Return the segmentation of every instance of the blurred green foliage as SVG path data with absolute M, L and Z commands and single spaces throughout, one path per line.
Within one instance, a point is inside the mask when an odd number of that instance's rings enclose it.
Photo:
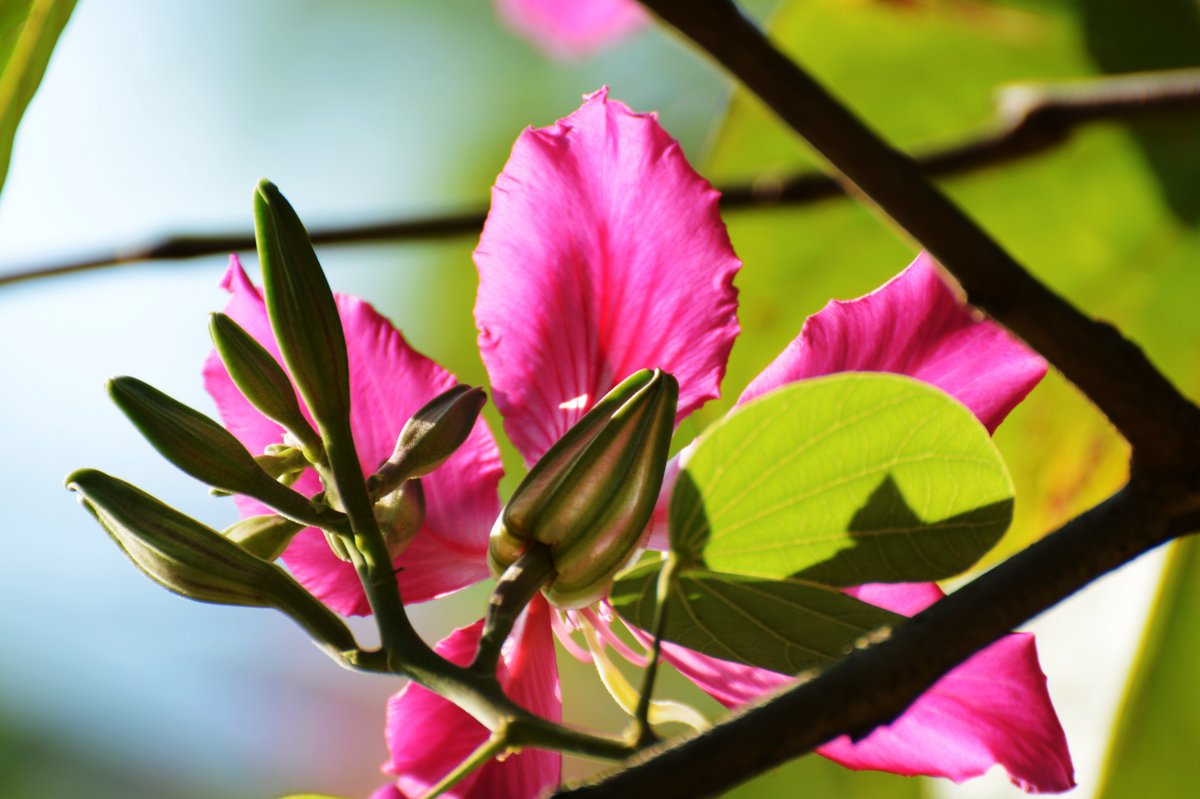
M 75 5 L 75 0 L 6 0 L 0 7 L 0 188 L 4 183 L 10 159 L 12 143 L 21 117 L 38 86 L 58 38 Z

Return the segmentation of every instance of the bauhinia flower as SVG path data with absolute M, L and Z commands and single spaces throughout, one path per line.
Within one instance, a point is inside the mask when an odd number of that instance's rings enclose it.
M 550 55 L 558 58 L 581 57 L 591 54 L 613 43 L 644 24 L 649 17 L 636 0 L 495 0 L 498 13 L 506 25 Z
M 733 279 L 740 266 L 717 210 L 717 192 L 695 172 L 653 114 L 635 114 L 601 90 L 553 127 L 523 131 L 494 187 L 492 209 L 475 255 L 480 281 L 475 311 L 481 352 L 508 436 L 532 466 L 613 386 L 641 369 L 661 369 L 679 382 L 676 424 L 717 394 L 738 326 Z M 860 300 L 836 302 L 808 320 L 796 340 L 744 391 L 741 402 L 792 381 L 847 370 L 897 372 L 931 383 L 962 401 L 992 430 L 1044 375 L 1046 363 L 1000 328 L 962 304 L 929 258 L 922 256 L 891 282 Z M 1041 674 L 1032 637 L 1016 633 L 989 647 L 939 681 L 896 721 L 857 743 L 838 739 L 819 751 L 846 766 L 967 779 L 998 764 L 1029 791 L 1063 791 L 1073 784 L 1070 756 Z M 405 602 L 424 601 L 485 577 L 488 531 L 499 514 L 496 485 L 500 470 L 494 442 L 481 420 L 463 448 L 424 480 L 426 524 L 397 559 Z M 350 352 L 354 434 L 367 474 L 387 458 L 408 415 L 453 382 L 449 374 L 411 350 L 386 321 L 358 299 L 338 298 Z M 394 782 L 376 794 L 381 799 L 419 796 L 459 764 L 487 735 L 483 727 L 447 700 L 411 685 L 389 701 L 388 736 Z M 528 607 L 504 648 L 499 676 L 511 696 L 532 711 L 556 720 L 561 710 L 551 628 L 575 651 L 566 617 L 539 597 Z M 446 795 L 462 798 L 534 796 L 558 782 L 562 760 L 553 753 L 526 751 L 485 765 Z M 352 570 L 333 555 L 320 534 L 309 530 L 283 556 L 300 581 L 342 613 L 367 612 Z M 738 705 L 792 678 L 705 656 L 668 643 L 663 655 L 683 673 L 727 706 Z M 256 453 L 282 440 L 282 430 L 241 400 L 217 361 L 210 361 L 205 375 L 228 427 Z M 234 295 L 226 312 L 269 347 L 273 347 L 260 296 L 235 262 L 225 282 Z M 870 585 L 851 590 L 862 599 L 908 616 L 941 596 L 935 585 Z M 479 623 L 454 632 L 437 647 L 450 660 L 466 662 L 481 634 Z M 589 626 L 619 651 L 629 649 L 601 623 Z M 602 606 L 577 614 L 596 621 L 608 611 Z M 308 474 L 295 485 L 314 493 L 319 487 Z

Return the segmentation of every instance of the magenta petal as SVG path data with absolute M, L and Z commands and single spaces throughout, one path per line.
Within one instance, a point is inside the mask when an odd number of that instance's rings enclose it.
M 485 422 L 480 418 L 464 446 L 434 473 L 422 479 L 428 512 L 423 529 L 396 563 L 405 602 L 420 602 L 457 590 L 486 577 L 485 556 L 488 532 L 500 509 L 497 488 L 502 471 L 498 450 Z M 420 406 L 455 383 L 454 377 L 432 361 L 411 349 L 393 325 L 360 299 L 338 295 L 337 300 L 347 342 L 351 372 L 352 429 L 364 473 L 370 473 L 390 455 L 402 425 Z M 370 611 L 353 567 L 333 556 L 319 530 L 302 531 L 283 557 L 301 583 L 331 607 L 344 614 L 363 615 Z M 237 391 L 215 352 L 205 364 L 205 383 L 227 428 L 254 454 L 283 439 L 283 429 L 257 412 Z M 261 295 L 234 257 L 221 285 L 232 293 L 225 312 L 279 358 Z M 311 471 L 295 486 L 310 496 L 321 488 Z M 257 502 L 238 497 L 239 508 L 246 515 L 265 511 Z
M 509 437 L 530 462 L 535 460 L 616 383 L 638 369 L 658 367 L 674 375 L 680 383 L 679 420 L 717 394 L 730 349 L 737 334 L 735 274 L 740 267 L 717 209 L 718 193 L 689 166 L 678 145 L 650 114 L 635 114 L 601 90 L 587 97 L 579 110 L 551 127 L 523 131 L 493 189 L 492 207 L 475 255 L 480 281 L 475 311 L 480 348 Z
M 502 20 L 515 32 L 531 41 L 548 54 L 557 57 L 586 56 L 620 39 L 642 25 L 647 19 L 646 12 L 633 0 L 542 0 L 496 0 L 497 9 Z
M 1064 733 L 1049 698 L 1032 634 L 1011 634 L 980 652 L 942 678 L 893 723 L 880 728 L 856 744 L 844 736 L 817 749 L 819 753 L 851 768 L 882 770 L 899 774 L 941 776 L 960 782 L 982 774 L 996 764 L 1003 766 L 1015 784 L 1030 792 L 1062 792 L 1074 786 L 1073 769 Z M 710 657 L 673 645 L 664 645 L 664 657 L 683 674 L 727 707 L 738 706 L 791 681 L 790 677 Z M 847 591 L 863 600 L 906 615 L 915 614 L 944 595 L 934 584 L 872 584 Z
M 739 404 L 777 387 L 801 379 L 845 371 L 878 371 L 904 374 L 939 387 L 969 407 L 991 432 L 1043 377 L 1047 367 L 1044 360 L 995 323 L 981 318 L 959 300 L 928 255 L 922 253 L 908 268 L 879 289 L 863 297 L 848 301 L 833 301 L 806 321 L 798 337 L 743 391 Z
M 397 776 L 395 786 L 402 796 L 421 796 L 487 739 L 487 729 L 448 700 L 412 683 L 389 700 L 386 734 L 391 757 L 384 771 Z M 505 647 L 499 678 L 509 696 L 531 712 L 555 721 L 561 720 L 561 705 L 548 606 L 540 596 L 531 603 Z M 558 783 L 561 775 L 561 755 L 537 750 L 526 750 L 500 761 L 490 761 L 445 795 L 460 799 L 527 799 Z M 482 621 L 456 631 L 436 646 L 438 652 L 460 666 L 469 663 L 482 631 Z

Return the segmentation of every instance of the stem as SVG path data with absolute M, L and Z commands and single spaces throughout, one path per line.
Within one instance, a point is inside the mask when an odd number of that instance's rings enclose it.
M 457 784 L 477 768 L 483 765 L 505 749 L 508 745 L 504 731 L 500 729 L 491 735 L 488 739 L 461 763 L 426 793 L 420 799 L 434 799 Z
M 555 575 L 550 546 L 535 541 L 530 544 L 520 558 L 508 567 L 499 579 L 495 589 L 489 598 L 485 622 L 476 653 L 470 667 L 474 671 L 486 674 L 495 674 L 499 661 L 503 644 L 508 637 L 518 617 L 537 593 Z
M 913 156 L 925 176 L 940 177 L 987 169 L 1046 152 L 1064 143 L 1075 129 L 1098 121 L 1125 120 L 1170 113 L 1193 113 L 1200 108 L 1200 71 L 1192 69 L 1095 78 L 1066 84 L 1028 85 L 1001 90 L 996 120 L 989 128 L 948 145 Z M 178 260 L 254 249 L 253 234 L 235 232 L 215 235 L 173 234 L 149 243 L 119 247 L 94 257 L 55 263 L 51 265 L 13 270 L 0 277 L 0 286 L 143 261 Z M 481 209 L 355 225 L 318 228 L 309 231 L 314 246 L 383 241 L 424 241 L 479 234 L 487 213 Z M 720 187 L 722 211 L 802 205 L 844 195 L 844 188 L 835 180 L 819 172 L 803 172 L 781 178 L 770 176 Z
M 675 587 L 675 580 L 679 562 L 673 553 L 669 553 L 658 578 L 656 589 L 656 605 L 653 623 L 653 641 L 649 661 L 644 672 L 642 685 L 635 715 L 635 739 L 641 747 L 654 742 L 655 736 L 650 726 L 649 719 L 653 691 L 656 679 L 667 615 L 667 603 L 670 593 Z

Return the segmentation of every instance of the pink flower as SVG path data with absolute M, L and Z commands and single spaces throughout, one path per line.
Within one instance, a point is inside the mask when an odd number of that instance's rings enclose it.
M 481 352 L 509 437 L 531 464 L 620 379 L 643 367 L 661 367 L 680 381 L 678 420 L 716 396 L 738 328 L 733 278 L 740 266 L 717 210 L 717 192 L 695 173 L 654 115 L 634 113 L 601 90 L 555 126 L 523 131 L 494 187 L 492 209 L 475 255 L 480 281 L 475 311 Z M 793 380 L 844 370 L 895 371 L 928 381 L 957 396 L 992 430 L 1044 375 L 1044 361 L 961 304 L 928 258 L 921 257 L 896 279 L 861 300 L 832 304 L 805 324 L 797 340 L 745 390 L 739 402 Z M 1029 635 L 1010 635 L 941 680 L 896 722 L 857 744 L 834 740 L 821 752 L 849 766 L 966 779 L 999 762 L 1027 790 L 1064 790 L 1072 785 L 1070 760 Z M 488 528 L 498 513 L 496 446 L 481 421 L 462 450 L 426 480 L 427 525 L 398 561 L 405 600 L 426 600 L 483 578 Z M 442 369 L 412 351 L 386 321 L 359 300 L 338 298 L 350 350 L 354 433 L 367 471 L 386 458 L 407 415 L 453 381 Z M 453 705 L 412 685 L 389 702 L 388 735 L 395 784 L 380 790 L 379 799 L 416 796 L 434 784 L 487 736 L 480 725 Z M 530 710 L 555 719 L 561 711 L 551 633 L 555 612 L 538 598 L 505 646 L 500 675 L 512 697 Z M 331 555 L 319 533 L 309 531 L 290 547 L 284 558 L 303 583 L 341 612 L 366 612 L 353 572 Z M 487 765 L 449 795 L 461 797 L 529 797 L 558 782 L 559 757 L 528 751 Z M 791 678 L 667 646 L 666 657 L 705 690 L 732 707 Z M 256 453 L 283 435 L 240 398 L 218 362 L 209 361 L 205 377 L 229 428 Z M 228 313 L 269 346 L 273 346 L 260 297 L 235 262 L 225 282 L 233 294 Z M 941 594 L 929 586 L 864 586 L 854 590 L 865 600 L 911 615 Z M 454 661 L 466 661 L 480 636 L 478 624 L 454 632 L 437 649 Z
M 647 14 L 635 0 L 496 0 L 497 11 L 505 24 L 515 32 L 531 41 L 548 54 L 558 58 L 583 57 L 602 49 L 628 34 L 646 22 Z

